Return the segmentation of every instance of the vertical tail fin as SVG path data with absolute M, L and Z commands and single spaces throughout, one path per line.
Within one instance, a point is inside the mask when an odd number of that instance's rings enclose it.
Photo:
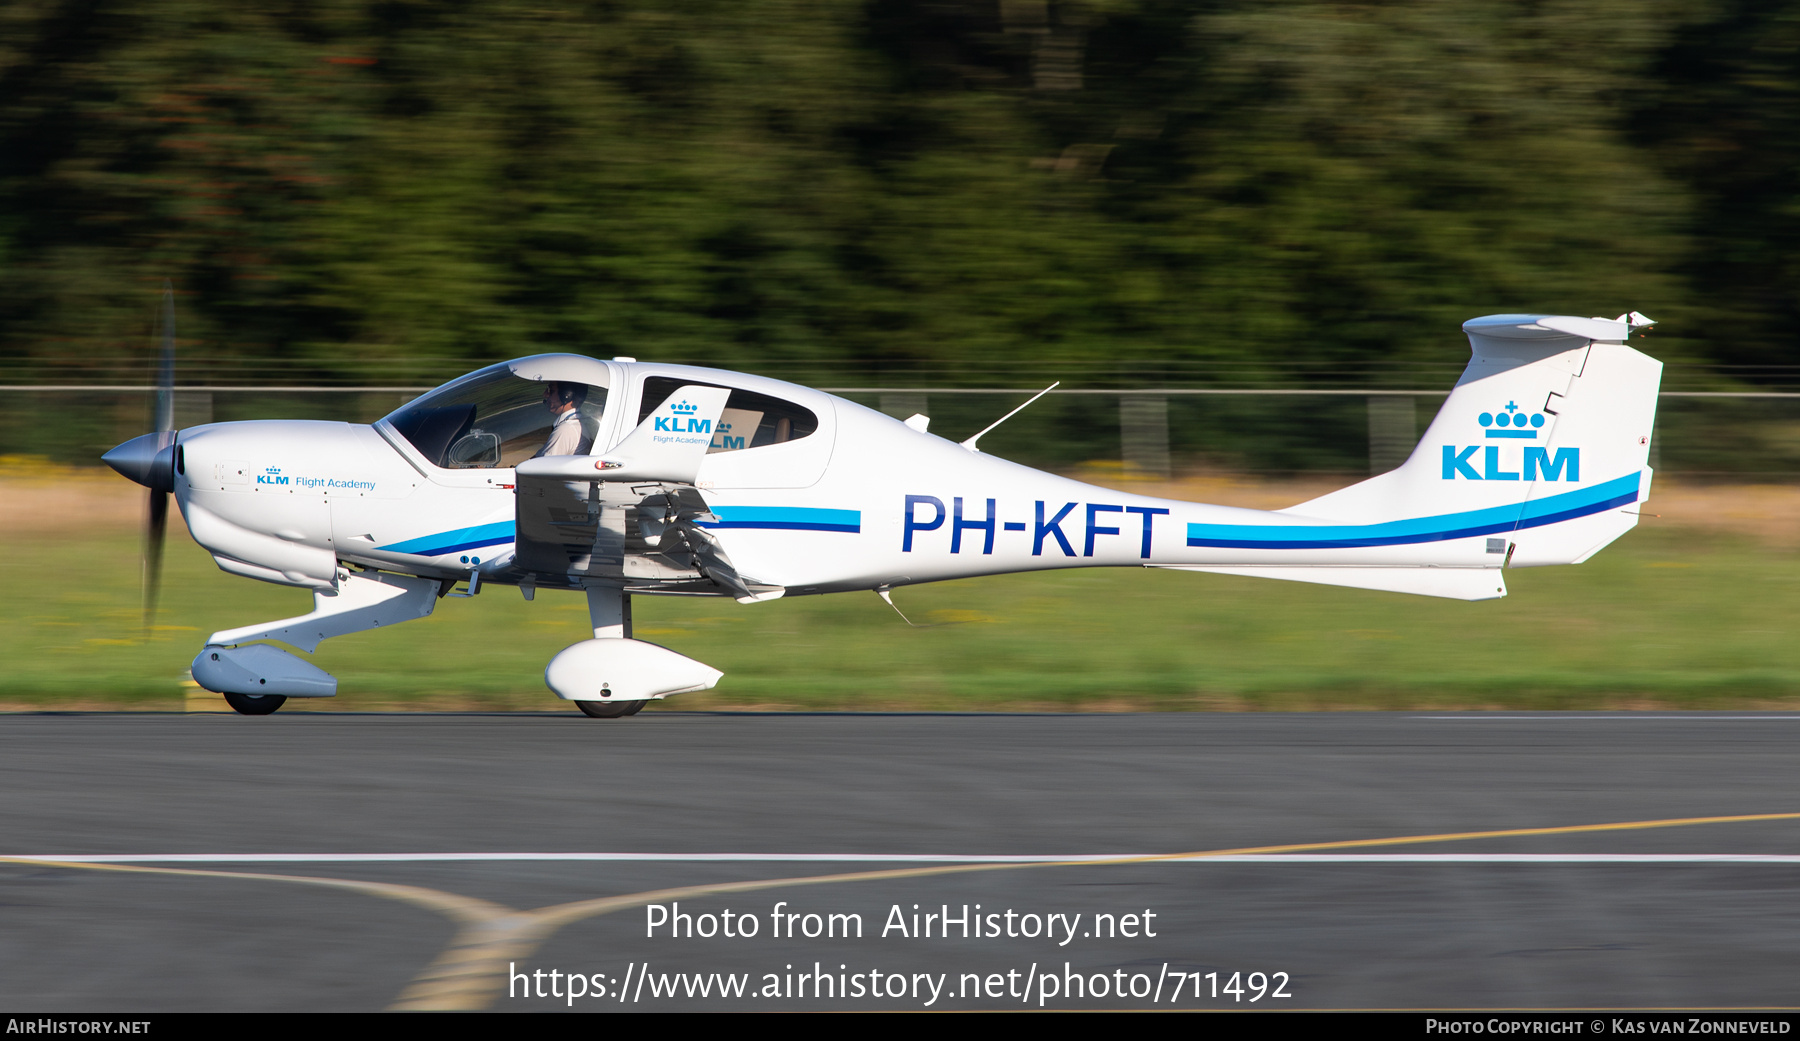
M 1632 331 L 1652 323 L 1635 312 L 1614 320 L 1542 315 L 1493 315 L 1464 323 L 1472 348 L 1471 362 L 1408 460 L 1398 469 L 1281 512 L 1344 523 L 1364 524 L 1442 518 L 1444 538 L 1486 537 L 1489 552 L 1505 553 L 1510 567 L 1579 563 L 1636 525 L 1636 504 L 1648 497 L 1650 474 L 1647 464 L 1662 364 L 1625 344 Z

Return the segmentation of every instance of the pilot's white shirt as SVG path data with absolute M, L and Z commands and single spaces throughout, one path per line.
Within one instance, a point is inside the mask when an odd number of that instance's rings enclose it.
M 570 408 L 558 416 L 544 447 L 537 453 L 537 457 L 581 454 L 583 435 L 579 408 Z

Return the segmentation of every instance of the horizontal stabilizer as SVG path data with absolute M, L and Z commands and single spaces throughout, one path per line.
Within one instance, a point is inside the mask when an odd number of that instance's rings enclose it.
M 1170 569 L 1285 580 L 1440 597 L 1470 601 L 1493 599 L 1505 596 L 1506 591 L 1501 569 L 1497 567 L 1404 567 L 1269 565 L 1227 566 L 1151 565 Z
M 1473 337 L 1506 340 L 1553 340 L 1566 337 L 1584 341 L 1622 344 L 1628 341 L 1633 332 L 1654 325 L 1654 321 L 1636 312 L 1630 312 L 1616 319 L 1586 318 L 1570 316 L 1527 314 L 1501 314 L 1472 319 L 1463 324 L 1464 331 Z

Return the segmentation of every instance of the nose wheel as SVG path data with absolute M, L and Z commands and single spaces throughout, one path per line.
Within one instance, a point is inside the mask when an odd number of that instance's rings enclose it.
M 257 695 L 225 693 L 224 697 L 229 705 L 240 714 L 251 715 L 269 715 L 281 707 L 288 698 L 280 695 Z
M 574 702 L 585 715 L 595 718 L 608 719 L 621 718 L 635 714 L 646 704 L 646 700 L 632 700 L 615 702 L 585 701 L 578 701 Z

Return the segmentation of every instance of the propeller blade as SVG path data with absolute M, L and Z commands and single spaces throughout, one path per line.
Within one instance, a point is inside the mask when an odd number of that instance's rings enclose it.
M 160 580 L 168 510 L 168 493 L 153 488 L 149 493 L 148 518 L 144 544 L 143 597 L 143 626 L 147 640 L 153 630 L 160 588 Z
M 152 484 L 149 498 L 143 555 L 143 619 L 144 637 L 148 640 L 153 630 L 158 599 L 168 510 L 168 490 Z M 171 446 L 175 439 L 174 408 L 174 365 L 175 323 L 172 286 L 165 278 L 161 320 L 161 342 L 155 411 L 156 447 L 160 450 Z

